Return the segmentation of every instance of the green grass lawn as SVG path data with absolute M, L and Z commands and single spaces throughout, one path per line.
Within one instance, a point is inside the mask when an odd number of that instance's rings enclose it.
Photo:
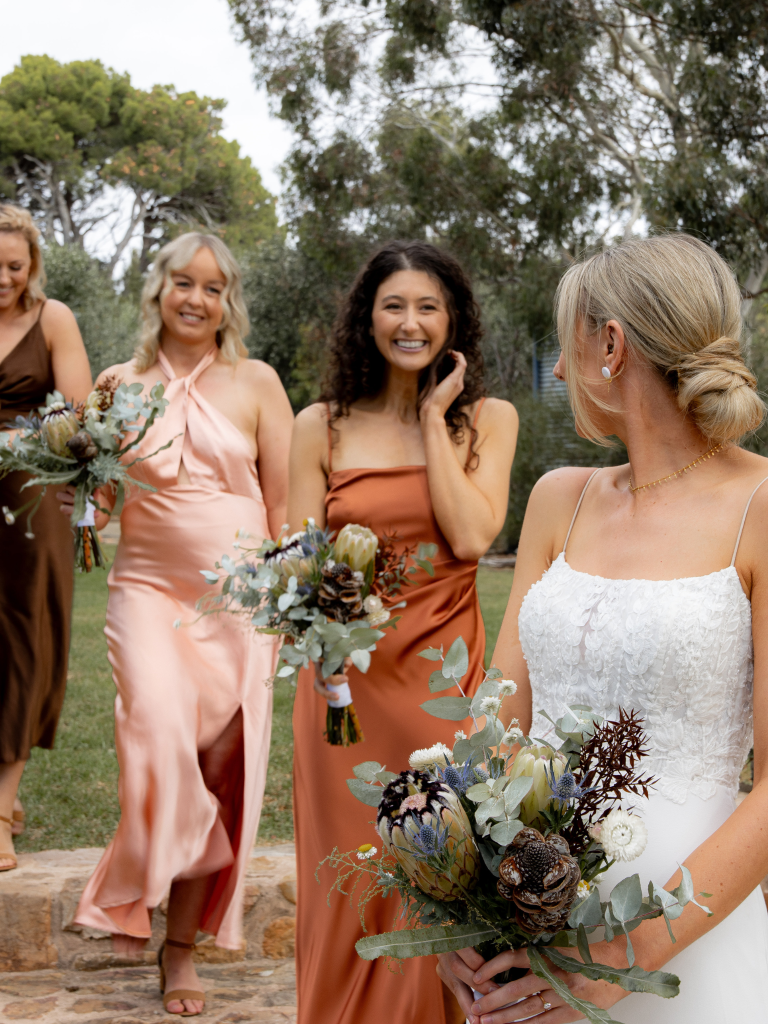
M 20 792 L 27 814 L 27 830 L 15 843 L 18 851 L 105 845 L 113 834 L 119 815 L 113 720 L 114 691 L 103 632 L 107 591 L 105 571 L 77 577 L 68 688 L 54 751 L 34 750 L 23 778 Z M 275 688 L 272 745 L 259 841 L 265 844 L 292 840 L 291 801 L 291 774 L 292 752 L 291 717 L 294 690 L 280 683 Z M 479 569 L 478 585 L 487 634 L 486 659 L 490 658 L 502 620 L 512 579 L 510 570 Z

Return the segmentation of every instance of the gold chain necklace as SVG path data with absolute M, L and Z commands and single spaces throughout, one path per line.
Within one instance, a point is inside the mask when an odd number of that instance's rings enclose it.
M 691 470 L 704 461 L 710 458 L 723 448 L 723 444 L 719 443 L 708 451 L 681 469 L 664 477 L 643 485 L 633 487 L 631 474 L 629 488 L 630 492 L 634 493 L 657 485 L 677 477 Z

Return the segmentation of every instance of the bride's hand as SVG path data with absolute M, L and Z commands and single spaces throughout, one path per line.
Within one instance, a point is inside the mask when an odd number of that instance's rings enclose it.
M 75 490 L 75 486 L 69 483 L 63 490 L 56 493 L 56 497 L 60 504 L 60 512 L 70 518 L 74 510 Z
M 352 665 L 351 659 L 345 659 L 343 667 L 344 671 L 340 673 L 335 673 L 324 679 L 322 675 L 322 659 L 318 662 L 314 663 L 315 670 L 314 687 L 315 691 L 323 697 L 327 701 L 338 700 L 338 694 L 328 688 L 328 684 L 338 686 L 349 682 L 347 672 Z
M 486 962 L 474 948 L 470 947 L 455 952 L 440 954 L 438 958 L 437 975 L 453 994 L 469 1020 L 470 1024 L 478 1024 L 479 1019 L 471 1013 L 471 1007 L 474 1001 L 473 988 L 484 993 L 494 992 L 499 986 L 495 982 L 489 981 L 479 985 L 474 985 L 473 980 L 474 975 Z
M 568 1006 L 544 979 L 537 978 L 530 970 L 525 976 L 500 987 L 470 1005 L 470 1024 L 511 1024 L 533 1018 L 539 1024 L 564 1024 L 585 1019 L 584 1015 Z M 608 1009 L 628 994 L 617 985 L 590 980 L 578 973 L 569 973 L 553 967 L 551 972 L 568 987 L 574 995 L 603 1009 Z M 470 983 L 478 992 L 496 975 L 511 968 L 530 968 L 526 949 L 514 951 L 505 951 L 481 966 L 472 976 Z M 609 956 L 600 947 L 607 947 L 608 943 L 599 943 L 592 947 L 595 960 L 602 963 L 610 963 L 615 960 L 619 949 L 612 949 Z M 573 955 L 573 951 L 558 949 L 562 954 Z

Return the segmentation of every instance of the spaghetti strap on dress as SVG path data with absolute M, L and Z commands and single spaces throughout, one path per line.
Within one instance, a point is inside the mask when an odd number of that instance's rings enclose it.
M 134 468 L 157 492 L 133 491 L 121 514 L 121 539 L 110 575 L 106 633 L 116 689 L 115 724 L 121 818 L 116 834 L 84 891 L 75 919 L 77 923 L 141 938 L 151 937 L 150 910 L 159 905 L 174 877 L 193 878 L 217 873 L 200 927 L 216 936 L 216 945 L 236 950 L 241 944 L 243 879 L 258 824 L 266 776 L 271 725 L 272 690 L 267 685 L 276 664 L 275 638 L 256 636 L 225 616 L 198 617 L 195 602 L 211 589 L 201 574 L 232 548 L 238 529 L 248 530 L 257 545 L 268 533 L 267 514 L 252 453 L 240 431 L 197 390 L 194 382 L 218 355 L 214 348 L 187 377 L 177 378 L 162 351 L 157 360 L 170 381 L 164 393 L 170 404 L 139 446 L 139 455 L 149 455 L 170 440 L 172 445 Z M 213 744 L 239 709 L 243 715 L 244 763 L 232 786 L 231 829 L 225 829 L 217 799 L 206 789 L 198 756 Z M 177 484 L 182 458 L 191 483 Z
M 73 594 L 74 546 L 70 522 L 60 513 L 55 487 L 49 486 L 33 519 L 34 537 L 26 537 L 26 515 L 10 526 L 0 521 L 0 686 L 0 764 L 28 760 L 32 746 L 52 749 L 65 694 Z M 18 415 L 28 416 L 45 403 L 46 395 L 56 389 L 51 360 L 40 321 L 44 302 L 37 320 L 22 339 L 0 363 L 0 431 L 10 429 Z M 0 479 L 0 505 L 12 510 L 23 506 L 40 488 L 21 489 L 30 476 L 17 472 Z

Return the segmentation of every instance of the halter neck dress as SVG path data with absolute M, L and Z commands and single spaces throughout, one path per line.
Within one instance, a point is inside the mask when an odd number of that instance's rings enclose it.
M 73 535 L 67 518 L 60 513 L 55 488 L 49 486 L 32 521 L 34 537 L 28 539 L 26 514 L 9 526 L 0 519 L 0 732 L 0 763 L 8 764 L 29 759 L 31 746 L 52 749 L 65 694 L 73 594 L 74 554 Z M 17 416 L 34 414 L 55 388 L 51 359 L 40 321 L 41 314 L 27 333 L 0 363 L 0 431 L 11 429 Z M 0 508 L 18 509 L 29 501 L 41 488 L 20 489 L 29 478 L 25 473 L 13 473 L 0 480 Z
M 405 961 L 402 974 L 392 972 L 384 960 L 364 961 L 355 952 L 355 942 L 365 934 L 350 899 L 335 892 L 327 899 L 334 874 L 317 866 L 336 847 L 345 853 L 367 842 L 382 846 L 375 831 L 375 810 L 360 803 L 350 793 L 345 780 L 353 778 L 353 766 L 374 759 L 395 773 L 407 769 L 410 753 L 440 741 L 452 746 L 456 729 L 470 730 L 468 722 L 451 723 L 431 717 L 419 707 L 430 696 L 427 683 L 433 664 L 415 656 L 426 646 L 448 646 L 461 634 L 469 647 L 468 691 L 473 694 L 482 679 L 485 634 L 476 587 L 477 562 L 457 559 L 437 524 L 431 504 L 426 466 L 333 470 L 329 427 L 329 484 L 325 501 L 328 527 L 335 532 L 349 522 L 369 527 L 380 537 L 396 534 L 398 546 L 416 548 L 419 542 L 437 544 L 433 578 L 420 573 L 417 586 L 405 588 L 402 596 L 407 602 L 396 630 L 389 629 L 374 653 L 368 673 L 349 670 L 350 686 L 365 740 L 348 748 L 329 745 L 324 739 L 326 703 L 313 689 L 314 671 L 301 672 L 294 708 L 294 806 L 298 888 L 296 952 L 299 1024 L 449 1024 L 464 1019 L 450 997 L 444 1004 L 442 985 L 435 973 L 436 957 Z M 367 907 L 365 917 L 368 933 L 386 932 L 398 927 L 399 900 L 376 898 Z
M 621 878 L 639 872 L 644 893 L 650 880 L 662 887 L 690 854 L 711 836 L 733 812 L 740 773 L 752 744 L 752 692 L 753 660 L 751 607 L 734 564 L 754 488 L 745 509 L 730 566 L 708 575 L 670 580 L 609 579 L 573 570 L 566 560 L 567 543 L 593 473 L 581 494 L 562 552 L 526 596 L 519 615 L 520 642 L 528 664 L 534 709 L 558 719 L 570 705 L 585 704 L 609 720 L 617 720 L 619 708 L 633 709 L 643 717 L 650 752 L 642 766 L 659 780 L 647 800 L 632 796 L 632 804 L 645 821 L 649 835 L 647 850 L 636 860 L 610 868 L 599 885 L 603 901 Z M 768 913 L 759 887 L 733 913 L 663 966 L 681 979 L 680 994 L 670 1000 L 647 994 L 632 994 L 610 1009 L 611 1016 L 626 1024 L 749 1024 L 768 1019 Z M 535 712 L 530 734 L 557 741 L 550 721 Z
M 215 615 L 199 619 L 195 602 L 212 589 L 200 574 L 232 549 L 238 529 L 246 529 L 258 542 L 268 534 L 267 514 L 252 453 L 240 431 L 199 392 L 195 382 L 218 356 L 213 348 L 189 375 L 178 378 L 161 350 L 157 363 L 170 380 L 164 393 L 170 404 L 139 445 L 138 455 L 148 455 L 172 439 L 171 446 L 135 466 L 131 472 L 158 489 L 154 493 L 133 489 L 121 514 L 121 538 L 109 580 L 109 599 L 105 630 L 116 689 L 115 724 L 121 818 L 116 834 L 84 891 L 75 919 L 77 923 L 141 938 L 151 937 L 150 909 L 159 905 L 174 878 L 193 878 L 218 873 L 200 927 L 216 936 L 216 945 L 234 949 L 241 946 L 242 882 L 258 824 L 266 776 L 271 725 L 272 690 L 265 683 L 273 675 L 277 652 L 272 638 L 255 636 L 237 620 Z M 197 756 L 218 738 L 239 708 L 243 715 L 244 765 L 231 784 L 232 829 L 225 830 L 218 801 L 205 785 Z M 177 483 L 182 458 L 191 483 Z

